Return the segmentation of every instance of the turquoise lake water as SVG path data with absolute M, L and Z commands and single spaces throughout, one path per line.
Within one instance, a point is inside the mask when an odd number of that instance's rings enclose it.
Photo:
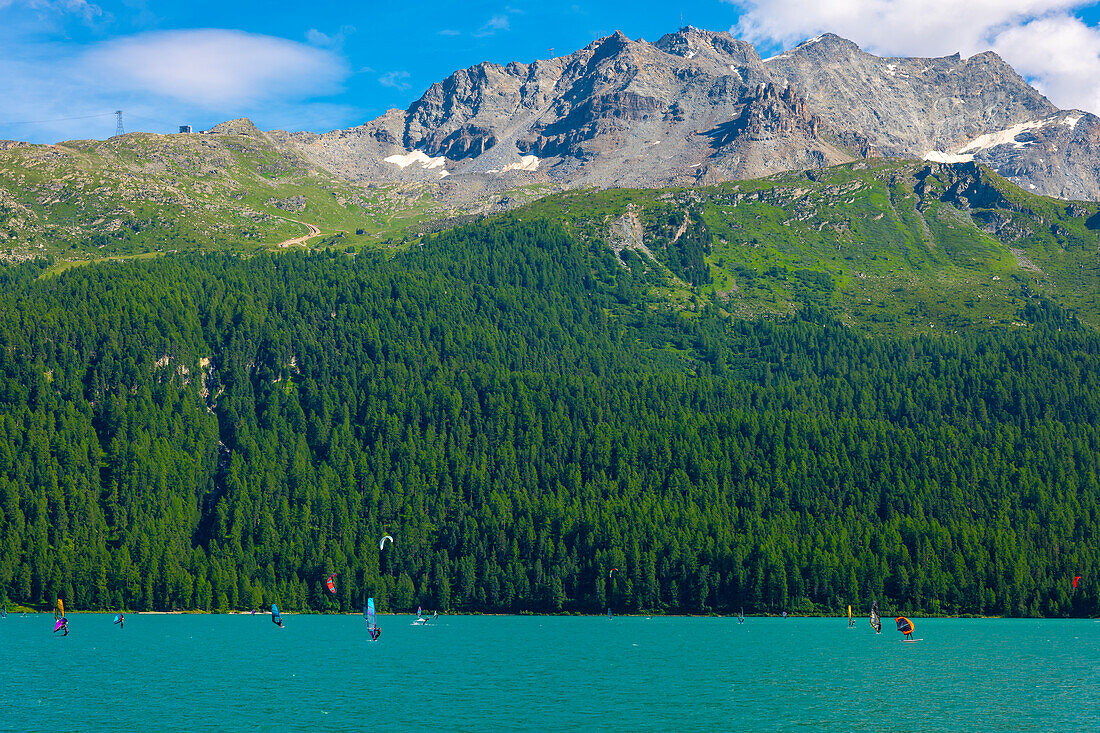
M 733 618 L 440 617 L 436 626 L 414 627 L 409 616 L 382 616 L 383 638 L 371 644 L 360 616 L 284 616 L 286 629 L 275 628 L 267 615 L 129 615 L 122 630 L 109 614 L 72 614 L 69 637 L 53 636 L 53 615 L 10 615 L 0 622 L 0 730 L 156 730 L 160 731 L 229 730 L 608 730 L 612 731 L 821 730 L 890 731 L 1100 731 L 1100 623 L 1086 620 L 915 620 L 919 642 L 903 644 L 890 619 L 877 636 L 863 619 L 850 631 L 845 619 L 749 618 L 743 626 Z

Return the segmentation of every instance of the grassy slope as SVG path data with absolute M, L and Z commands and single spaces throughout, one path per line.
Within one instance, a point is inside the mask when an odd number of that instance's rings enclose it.
M 363 243 L 420 221 L 432 209 L 419 193 L 394 187 L 370 189 L 353 186 L 310 167 L 298 155 L 276 146 L 263 136 L 221 134 L 165 136 L 136 133 L 104 141 L 76 141 L 53 146 L 28 146 L 0 152 L 0 247 L 9 260 L 48 254 L 68 262 L 180 250 L 203 249 L 251 250 L 305 235 L 304 221 L 320 227 L 323 236 L 341 234 Z
M 647 243 L 660 262 L 651 263 L 655 301 L 690 309 L 712 301 L 728 312 L 745 317 L 788 313 L 806 303 L 828 307 L 847 321 L 883 332 L 952 331 L 979 326 L 1021 324 L 1019 313 L 1029 297 L 1045 296 L 1077 312 L 1081 320 L 1100 327 L 1100 257 L 1097 252 L 1100 223 L 1096 204 L 1069 203 L 1029 194 L 984 169 L 938 168 L 915 162 L 881 161 L 873 165 L 856 164 L 693 190 L 579 192 L 552 197 L 526 209 L 531 215 L 561 218 L 582 236 L 610 239 L 610 225 L 632 205 L 641 221 L 659 220 L 676 210 L 699 212 L 710 234 L 710 252 L 706 257 L 712 281 L 693 288 L 676 275 L 663 253 L 670 237 L 651 236 Z
M 978 166 L 946 167 L 901 161 L 877 161 L 696 189 L 578 191 L 543 198 L 518 210 L 517 216 L 540 216 L 562 221 L 582 238 L 616 244 L 612 228 L 628 211 L 642 227 L 649 252 L 625 250 L 622 261 L 652 283 L 653 307 L 671 307 L 689 313 L 711 301 L 730 314 L 747 317 L 785 314 L 809 302 L 832 309 L 848 322 L 887 332 L 950 331 L 982 325 L 1016 325 L 1025 299 L 1042 295 L 1077 311 L 1084 321 L 1100 326 L 1100 262 L 1097 245 L 1100 222 L 1096 204 L 1074 204 L 1032 195 Z M 81 141 L 0 151 L 0 254 L 12 261 L 47 254 L 56 258 L 55 270 L 90 260 L 141 257 L 172 251 L 217 249 L 246 252 L 303 236 L 306 221 L 322 229 L 310 246 L 368 246 L 409 236 L 427 220 L 445 215 L 421 188 L 355 186 L 311 167 L 298 154 L 256 134 L 160 135 L 132 134 L 104 141 Z M 672 256 L 682 244 L 668 223 L 678 217 L 702 222 L 709 251 L 698 267 L 709 269 L 709 281 L 692 287 Z

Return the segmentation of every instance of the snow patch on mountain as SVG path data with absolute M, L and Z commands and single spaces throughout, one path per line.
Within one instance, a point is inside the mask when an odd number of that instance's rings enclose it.
M 403 155 L 397 154 L 386 157 L 384 161 L 388 163 L 394 164 L 403 169 L 415 163 L 420 163 L 422 168 L 429 170 L 445 166 L 446 162 L 446 157 L 430 157 L 422 151 L 416 150 Z
M 982 150 L 1003 145 L 1011 144 L 1018 150 L 1032 144 L 1032 141 L 1017 141 L 1017 136 L 1029 130 L 1037 129 L 1046 125 L 1047 121 L 1040 120 L 1020 123 L 1004 130 L 981 135 L 956 152 L 960 154 Z
M 940 151 L 928 151 L 923 154 L 922 159 L 926 161 L 932 162 L 949 164 L 954 163 L 967 163 L 973 161 L 973 155 L 952 153 Z
M 525 171 L 532 172 L 537 171 L 540 161 L 538 157 L 533 155 L 527 155 L 522 157 L 520 161 L 507 164 L 499 171 L 502 173 L 510 171 Z

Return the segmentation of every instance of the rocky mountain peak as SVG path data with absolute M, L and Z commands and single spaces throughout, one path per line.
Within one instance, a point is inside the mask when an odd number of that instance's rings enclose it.
M 406 111 L 394 110 L 363 126 L 318 136 L 289 136 L 311 157 L 334 172 L 363 180 L 436 182 L 446 178 L 448 188 L 470 185 L 470 190 L 540 181 L 568 186 L 660 186 L 719 181 L 815 167 L 877 155 L 955 162 L 983 161 L 1031 190 L 1058 195 L 1100 199 L 1100 120 L 1086 113 L 1060 112 L 995 53 L 933 58 L 881 58 L 830 32 L 763 61 L 752 45 L 729 34 L 688 27 L 649 42 L 616 32 L 570 54 L 530 63 L 481 63 L 456 72 L 429 87 Z
M 239 135 L 251 137 L 265 137 L 265 135 L 249 118 L 238 118 L 218 124 L 206 131 L 209 134 L 216 134 Z
M 861 55 L 865 53 L 857 44 L 833 33 L 826 33 L 819 36 L 805 40 L 783 55 L 794 55 L 821 60 L 837 60 Z

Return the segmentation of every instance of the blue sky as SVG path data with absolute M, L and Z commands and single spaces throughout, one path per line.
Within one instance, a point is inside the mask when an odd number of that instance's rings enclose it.
M 203 129 L 230 117 L 249 116 L 262 128 L 326 130 L 362 123 L 393 107 L 406 107 L 434 81 L 481 61 L 528 61 L 568 53 L 618 29 L 633 38 L 653 40 L 683 24 L 731 32 L 756 44 L 764 56 L 824 31 L 834 31 L 879 54 L 928 56 L 996 50 L 1061 106 L 1100 111 L 1100 10 L 1097 3 L 1072 0 L 686 0 L 682 2 L 467 2 L 456 12 L 454 3 L 422 0 L 415 3 L 371 2 L 164 2 L 160 0 L 0 0 L 0 19 L 6 30 L 0 54 L 0 138 L 48 142 L 77 137 L 102 138 L 114 133 L 113 110 L 122 108 L 127 130 L 170 131 L 183 122 Z

